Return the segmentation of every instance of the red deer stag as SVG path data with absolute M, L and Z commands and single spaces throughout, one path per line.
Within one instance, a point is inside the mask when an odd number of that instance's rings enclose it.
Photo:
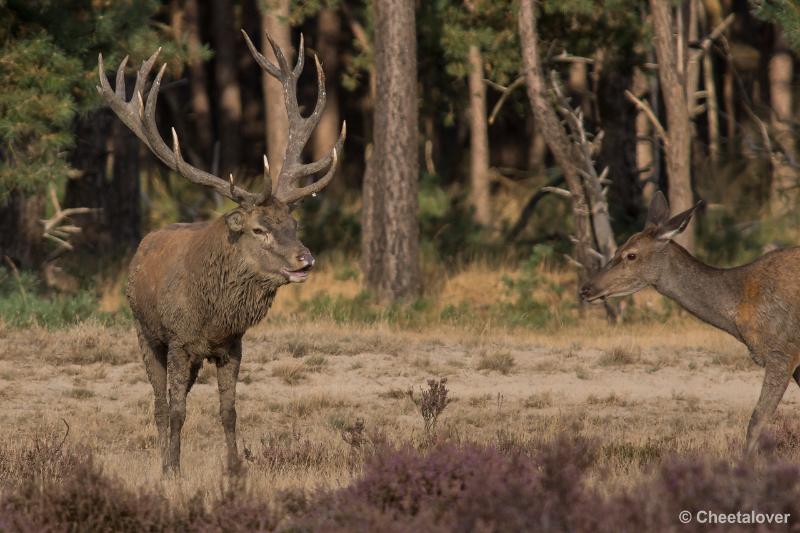
M 678 303 L 698 318 L 730 334 L 746 345 L 753 360 L 766 371 L 759 398 L 748 425 L 745 450 L 749 456 L 755 449 L 759 433 L 776 409 L 792 377 L 800 385 L 800 262 L 800 247 L 773 251 L 749 264 L 729 269 L 714 268 L 700 261 L 671 239 L 685 229 L 699 204 L 671 218 L 668 204 L 662 193 L 658 192 L 652 201 L 644 230 L 634 235 L 620 248 L 610 262 L 581 288 L 581 295 L 589 301 L 631 294 L 649 286 Z
M 308 117 L 301 116 L 295 88 L 305 62 L 302 35 L 295 67 L 291 68 L 279 46 L 267 35 L 279 65 L 274 65 L 258 52 L 246 34 L 242 32 L 258 65 L 282 84 L 288 116 L 288 141 L 282 168 L 273 186 L 266 157 L 264 161 L 264 187 L 261 193 L 251 193 L 221 178 L 191 166 L 183 159 L 176 132 L 172 128 L 172 149 L 164 142 L 156 126 L 155 111 L 165 65 L 159 70 L 145 99 L 143 92 L 158 51 L 145 61 L 137 74 L 132 98 L 126 102 L 125 57 L 117 71 L 115 91 L 111 87 L 99 56 L 100 93 L 111 109 L 163 163 L 194 183 L 211 188 L 239 205 L 215 221 L 172 225 L 145 236 L 130 265 L 127 294 L 135 322 L 146 371 L 154 391 L 154 416 L 159 438 L 164 473 L 179 473 L 181 431 L 186 415 L 186 398 L 205 359 L 216 364 L 220 404 L 220 416 L 226 439 L 228 469 L 234 473 L 240 466 L 236 435 L 235 392 L 241 360 L 243 333 L 266 316 L 278 288 L 286 283 L 306 281 L 315 259 L 297 237 L 297 223 L 290 213 L 292 206 L 304 197 L 322 190 L 333 178 L 347 129 L 343 122 L 340 137 L 328 155 L 310 164 L 301 164 L 301 152 L 320 118 L 326 99 L 324 71 L 315 55 L 318 85 L 316 106 Z M 298 181 L 328 169 L 320 179 L 300 188 Z

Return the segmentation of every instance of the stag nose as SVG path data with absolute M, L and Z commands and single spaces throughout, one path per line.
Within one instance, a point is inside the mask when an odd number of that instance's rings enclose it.
M 315 259 L 310 252 L 306 250 L 297 256 L 297 260 L 305 266 L 313 267 L 315 263 Z

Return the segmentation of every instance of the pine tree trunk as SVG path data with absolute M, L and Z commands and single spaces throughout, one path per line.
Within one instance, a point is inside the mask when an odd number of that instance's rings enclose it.
M 317 50 L 326 73 L 327 85 L 327 103 L 319 123 L 314 131 L 312 139 L 312 151 L 314 160 L 318 160 L 328 154 L 338 138 L 341 125 L 338 88 L 339 84 L 339 54 L 341 46 L 341 21 L 337 11 L 330 8 L 323 8 L 319 13 L 317 23 Z M 339 175 L 327 188 L 328 193 L 338 197 L 345 191 L 345 181 Z
M 667 133 L 668 141 L 665 148 L 669 185 L 669 200 L 672 211 L 678 213 L 694 205 L 691 182 L 691 126 L 686 94 L 686 74 L 680 54 L 676 55 L 676 47 L 679 52 L 685 48 L 681 37 L 677 46 L 673 34 L 674 26 L 670 3 L 663 0 L 650 0 L 654 33 L 654 45 L 659 66 L 658 71 L 668 124 Z M 676 241 L 691 251 L 694 246 L 693 228 L 691 226 L 677 237 Z
M 262 76 L 263 91 L 265 108 L 265 131 L 267 146 L 267 153 L 272 170 L 272 176 L 277 175 L 281 169 L 288 139 L 288 119 L 283 97 L 282 87 L 278 81 L 264 72 Z M 288 24 L 289 8 L 289 0 L 271 0 L 262 7 L 262 27 L 282 49 L 287 58 L 291 62 L 294 55 L 291 40 L 291 30 Z M 262 38 L 262 54 L 274 64 L 278 63 L 266 38 Z
M 242 106 L 237 68 L 238 62 L 236 40 L 237 35 L 233 5 L 230 0 L 213 0 L 212 4 L 212 24 L 214 39 L 215 58 L 214 62 L 215 80 L 218 97 L 218 128 L 221 147 L 220 158 L 220 172 L 224 175 L 236 171 L 240 163 L 241 155 L 240 132 L 242 112 Z
M 639 186 L 642 192 L 643 205 L 649 205 L 658 186 L 655 176 L 654 146 L 657 141 L 654 137 L 651 124 L 644 112 L 638 111 L 635 121 L 636 145 L 636 165 Z M 632 93 L 638 98 L 642 99 L 648 92 L 649 84 L 645 74 L 637 67 L 632 78 Z
M 468 56 L 470 68 L 468 84 L 469 88 L 470 158 L 470 201 L 474 211 L 475 221 L 482 226 L 489 227 L 492 221 L 491 214 L 490 184 L 489 175 L 489 148 L 488 127 L 486 109 L 486 89 L 483 72 L 483 61 L 479 46 L 472 44 L 469 48 Z
M 196 137 L 198 144 L 194 149 L 202 154 L 210 154 L 212 149 L 213 135 L 211 120 L 211 103 L 208 95 L 207 78 L 204 65 L 199 56 L 202 45 L 200 26 L 200 14 L 197 0 L 184 0 L 183 20 L 188 56 L 187 60 L 190 83 L 191 99 L 191 106 Z M 212 157 L 206 157 L 206 163 L 211 164 Z
M 415 5 L 413 0 L 375 0 L 375 61 L 377 93 L 381 96 L 375 102 L 373 152 L 368 164 L 363 191 L 362 264 L 367 286 L 383 299 L 390 300 L 408 299 L 419 293 L 421 280 L 418 247 L 419 231 L 417 218 L 418 162 L 418 128 Z
M 781 149 L 791 157 L 795 157 L 796 145 L 791 126 L 791 122 L 793 118 L 792 101 L 793 57 L 784 42 L 779 32 L 775 38 L 775 49 L 769 63 L 769 76 L 770 102 L 772 110 L 772 126 Z M 787 162 L 785 157 L 777 157 L 773 166 L 770 202 L 770 210 L 773 215 L 779 215 L 784 214 L 795 207 L 796 194 L 793 194 L 798 178 L 797 171 Z
M 40 220 L 44 212 L 44 197 L 40 194 L 26 194 L 14 190 L 7 198 L 5 204 L 0 204 L 0 260 L 0 264 L 4 268 L 8 267 L 3 257 L 7 256 L 18 268 L 31 269 L 37 269 L 43 259 L 42 234 L 43 228 Z

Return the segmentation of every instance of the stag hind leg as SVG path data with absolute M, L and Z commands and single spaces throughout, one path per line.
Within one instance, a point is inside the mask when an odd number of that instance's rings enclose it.
M 146 373 L 154 391 L 154 419 L 158 434 L 158 444 L 162 459 L 162 465 L 165 466 L 168 440 L 169 420 L 169 415 L 167 399 L 167 346 L 159 342 L 150 340 L 142 333 L 141 328 L 136 328 Z
M 227 450 L 227 461 L 228 469 L 231 474 L 238 474 L 241 470 L 241 463 L 238 452 L 236 434 L 236 427 L 237 415 L 235 406 L 236 396 L 236 389 L 242 353 L 241 339 L 236 339 L 231 346 L 228 357 L 217 359 L 217 370 L 220 407 L 220 417 L 225 435 Z
M 186 418 L 186 398 L 192 381 L 192 376 L 196 376 L 198 368 L 194 370 L 189 355 L 182 347 L 170 346 L 167 358 L 167 374 L 169 386 L 169 440 L 166 456 L 164 460 L 164 474 L 177 475 L 180 471 L 181 431 Z
M 746 446 L 746 453 L 749 457 L 754 453 L 760 433 L 766 423 L 774 413 L 788 386 L 792 374 L 787 358 L 781 354 L 771 353 L 765 359 L 765 375 L 759 399 L 753 412 L 747 429 Z

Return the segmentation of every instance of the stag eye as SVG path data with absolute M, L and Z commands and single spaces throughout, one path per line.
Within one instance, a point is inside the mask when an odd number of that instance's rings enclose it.
M 252 232 L 256 235 L 263 235 L 266 233 L 263 229 L 259 228 L 253 228 Z
M 630 261 L 633 261 L 637 259 L 637 254 L 632 252 L 626 255 L 626 259 Z

